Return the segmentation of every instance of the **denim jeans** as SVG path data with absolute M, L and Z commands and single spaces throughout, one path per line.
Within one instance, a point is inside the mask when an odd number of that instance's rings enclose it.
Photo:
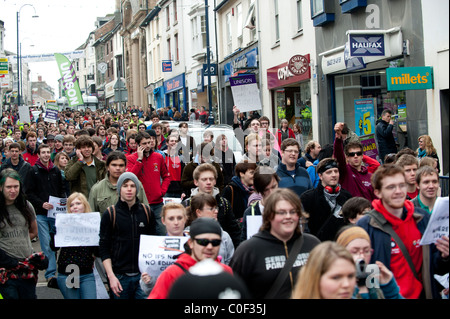
M 116 276 L 118 279 L 123 289 L 118 298 L 115 294 L 113 299 L 146 299 L 148 296 L 143 291 L 140 285 L 140 280 L 141 274 L 135 275 L 136 276 L 121 275 L 117 274 Z
M 50 231 L 55 232 L 55 219 L 42 215 L 38 215 L 36 216 L 38 227 L 38 235 L 41 248 L 44 254 L 48 257 L 49 263 L 48 267 L 45 273 L 45 278 L 48 279 L 55 276 L 56 272 L 56 253 L 50 249 Z
M 163 203 L 159 203 L 161 204 L 152 204 L 150 205 L 152 213 L 154 214 L 156 221 L 156 231 L 157 235 L 162 235 L 162 236 L 166 235 L 166 231 L 167 232 L 165 227 L 161 220 L 161 213 L 163 205 Z
M 4 299 L 37 299 L 36 292 L 36 284 L 34 279 L 24 279 L 18 278 L 20 279 L 11 279 L 7 280 L 4 284 L 0 284 L 0 293 Z
M 71 285 L 72 283 L 69 278 L 69 283 L 66 283 L 68 276 L 60 273 L 58 273 L 57 281 L 60 290 L 62 294 L 65 299 L 97 299 L 95 278 L 93 273 L 82 275 L 79 276 L 79 288 L 72 288 Z

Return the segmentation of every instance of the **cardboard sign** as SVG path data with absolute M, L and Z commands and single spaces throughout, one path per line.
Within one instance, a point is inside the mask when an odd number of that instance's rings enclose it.
M 254 215 L 256 216 L 248 215 L 250 216 L 246 216 L 247 230 L 247 239 L 251 238 L 254 234 L 258 233 L 260 228 L 262 224 L 262 215 Z
M 250 74 L 252 75 L 248 75 L 230 78 L 230 82 L 234 103 L 241 112 L 245 112 L 257 110 L 261 110 L 262 106 L 260 98 L 260 93 L 257 84 L 255 74 Z
M 81 213 L 57 214 L 55 220 L 56 231 L 55 240 L 55 247 L 67 247 L 90 246 L 98 246 L 99 244 L 100 221 L 101 221 L 100 213 L 96 212 L 90 213 Z
M 176 261 L 175 257 L 184 251 L 184 245 L 190 237 L 184 236 L 156 236 L 140 235 L 139 259 L 138 257 L 139 268 L 142 273 L 147 272 L 151 277 L 155 278 L 159 276 L 164 270 Z
M 436 243 L 437 239 L 441 238 L 443 236 L 449 236 L 449 197 L 438 197 L 433 208 L 432 214 L 426 229 L 420 242 L 420 245 L 425 245 L 429 244 Z
M 49 196 L 49 201 L 48 201 L 52 206 L 53 204 L 53 209 L 48 210 L 47 217 L 51 218 L 55 218 L 58 213 L 66 213 L 66 208 L 67 198 L 60 198 L 52 196 Z

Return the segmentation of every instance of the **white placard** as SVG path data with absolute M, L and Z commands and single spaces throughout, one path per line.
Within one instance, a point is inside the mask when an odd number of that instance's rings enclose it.
M 181 204 L 182 200 L 181 198 L 164 197 L 163 198 L 163 204 L 166 205 L 168 203 L 177 203 Z
M 100 221 L 101 221 L 100 213 L 96 212 L 90 213 L 80 213 L 60 214 L 56 214 L 55 223 L 56 228 L 55 243 L 55 247 L 67 247 L 90 246 L 98 246 L 99 244 Z
M 52 196 L 49 196 L 49 201 L 48 201 L 53 207 L 52 209 L 48 210 L 47 217 L 51 218 L 55 218 L 58 213 L 66 213 L 66 208 L 67 198 L 60 198 Z
M 443 236 L 449 236 L 449 197 L 438 197 L 435 202 L 430 220 L 420 242 L 420 245 L 425 245 L 435 243 L 437 242 L 435 241 Z
M 176 261 L 175 257 L 184 251 L 184 245 L 189 238 L 188 236 L 155 236 L 141 235 L 140 240 L 139 255 L 138 262 L 141 273 L 147 272 L 152 278 L 156 278 L 168 267 Z
M 31 121 L 30 118 L 30 114 L 29 107 L 25 105 L 18 107 L 19 114 L 19 118 L 22 123 L 28 123 L 28 125 Z
M 262 224 L 262 215 L 257 215 L 251 216 L 253 215 L 248 215 L 247 217 L 246 215 L 247 231 L 247 239 L 251 238 L 254 234 L 258 233 L 260 228 Z
M 257 110 L 261 110 L 262 106 L 260 96 L 260 92 L 256 82 L 256 75 L 246 75 L 233 78 L 230 78 L 230 82 L 234 104 L 241 112 L 245 112 Z

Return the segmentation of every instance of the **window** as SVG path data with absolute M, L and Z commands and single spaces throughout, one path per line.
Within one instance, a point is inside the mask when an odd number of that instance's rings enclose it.
M 278 42 L 280 41 L 280 37 L 279 20 L 279 15 L 278 4 L 278 0 L 274 0 L 274 14 L 275 22 L 274 20 L 275 26 L 275 38 L 276 42 Z
M 239 48 L 242 47 L 243 41 L 243 19 L 242 4 L 238 4 L 236 7 L 237 23 L 237 34 L 238 46 Z
M 172 60 L 171 44 L 170 39 L 171 38 L 167 39 L 167 44 L 168 60 Z
M 175 0 L 173 0 L 173 4 L 174 20 L 174 25 L 178 22 L 178 18 L 177 13 L 178 15 L 177 8 L 177 1 Z
M 168 5 L 166 8 L 167 27 L 168 30 L 170 27 L 170 8 Z
M 174 35 L 175 49 L 175 61 L 176 63 L 179 62 L 179 49 L 178 34 L 176 34 Z
M 204 15 L 200 17 L 201 27 L 202 44 L 202 48 L 206 48 L 206 16 Z
M 232 39 L 231 20 L 231 12 L 228 12 L 226 16 L 226 40 L 227 54 L 231 54 L 232 52 Z
M 311 7 L 312 17 L 313 17 L 319 14 L 324 12 L 324 0 L 311 0 Z
M 302 0 L 297 0 L 297 31 L 301 31 L 303 30 L 302 15 Z

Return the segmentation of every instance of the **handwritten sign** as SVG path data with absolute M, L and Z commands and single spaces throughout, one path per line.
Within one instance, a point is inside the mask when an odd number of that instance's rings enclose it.
M 421 240 L 420 244 L 425 245 L 435 243 L 437 242 L 435 241 L 443 236 L 449 236 L 449 197 L 437 197 L 432 213 L 431 217 Z
M 256 110 L 261 110 L 262 108 L 260 97 L 260 93 L 256 81 L 256 75 L 252 74 L 248 75 L 230 78 L 230 82 L 234 103 L 241 112 L 246 112 Z
M 139 255 L 138 262 L 141 273 L 145 272 L 154 278 L 158 277 L 164 270 L 175 262 L 178 255 L 184 251 L 184 245 L 189 237 L 181 236 L 180 237 L 174 236 L 155 236 L 141 235 L 140 240 Z
M 256 216 L 248 215 L 250 216 L 246 216 L 247 230 L 247 239 L 251 238 L 252 236 L 258 232 L 262 224 L 262 216 L 260 215 L 254 215 Z
M 48 201 L 53 207 L 52 209 L 48 210 L 47 217 L 51 218 L 55 218 L 58 213 L 66 213 L 66 207 L 67 199 L 65 198 L 60 198 L 52 196 L 49 196 L 49 201 Z
M 90 213 L 80 213 L 60 214 L 56 214 L 55 223 L 56 228 L 55 243 L 55 247 L 66 247 L 89 246 L 98 246 L 99 244 L 100 221 L 101 221 L 100 213 L 96 212 Z

